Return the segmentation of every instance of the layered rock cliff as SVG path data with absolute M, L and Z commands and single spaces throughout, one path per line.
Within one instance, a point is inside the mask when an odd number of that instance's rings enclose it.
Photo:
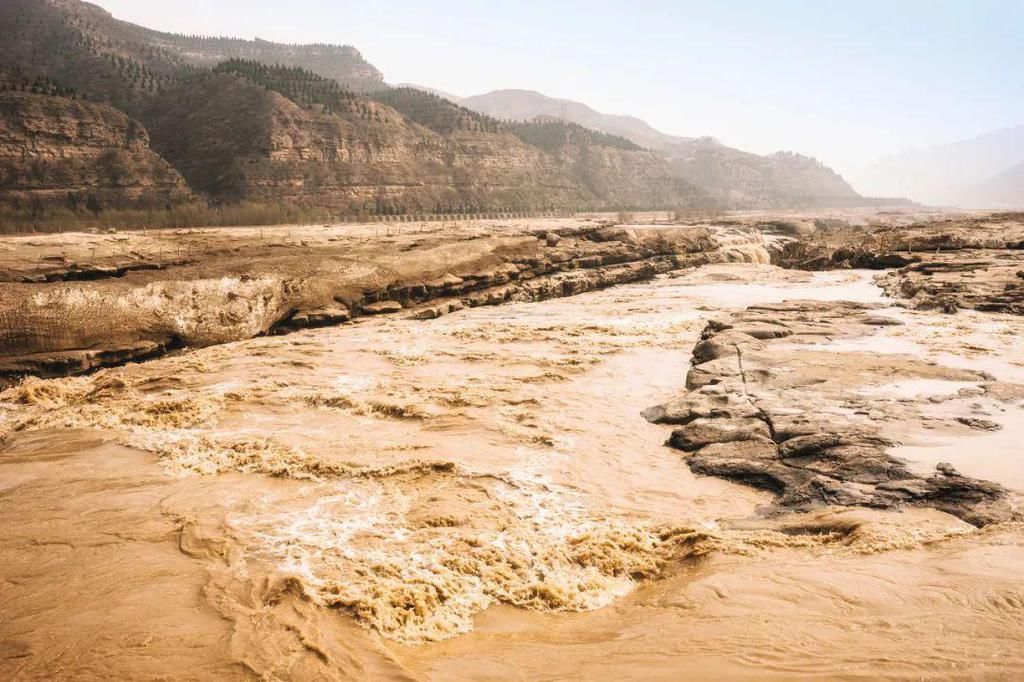
M 837 207 L 879 203 L 861 197 L 842 177 L 820 162 L 800 154 L 783 153 L 761 156 L 726 146 L 709 137 L 695 138 L 668 135 L 633 117 L 604 114 L 581 103 L 549 97 L 529 90 L 500 90 L 460 100 L 461 104 L 475 111 L 501 119 L 530 120 L 540 117 L 562 119 L 609 134 L 620 136 L 655 151 L 669 160 L 672 170 L 682 178 L 711 194 L 722 204 L 730 208 Z
M 220 200 L 284 201 L 323 206 L 351 213 L 368 212 L 385 214 L 616 208 L 626 206 L 691 206 L 703 193 L 672 176 L 663 160 L 648 152 L 618 149 L 574 139 L 551 153 L 525 142 L 509 132 L 473 125 L 455 126 L 443 134 L 419 124 L 389 106 L 364 97 L 347 96 L 328 103 L 300 104 L 239 74 L 223 72 L 192 79 L 156 98 L 144 115 L 153 133 L 155 147 L 182 171 L 193 187 Z
M 401 214 L 684 207 L 707 203 L 705 194 L 672 174 L 663 159 L 635 147 L 621 147 L 597 136 L 574 133 L 555 148 L 546 148 L 440 98 L 424 104 L 415 92 L 403 99 L 400 91 L 389 99 L 379 73 L 351 48 L 328 46 L 284 46 L 260 41 L 174 36 L 117 20 L 98 7 L 75 0 L 9 0 L 0 7 L 0 67 L 17 80 L 43 78 L 83 99 L 108 103 L 142 122 L 153 135 L 153 147 L 181 172 L 194 190 L 216 203 L 248 201 L 323 207 L 343 213 Z M 117 182 L 124 182 L 122 166 L 139 167 L 139 158 L 111 165 Z M 10 175 L 21 177 L 29 170 L 14 163 Z M 62 186 L 54 170 L 49 185 Z M 355 94 L 372 88 L 374 98 Z
M 701 227 L 605 227 L 579 221 L 550 221 L 542 231 L 521 223 L 497 232 L 485 222 L 429 232 L 410 232 L 385 239 L 354 235 L 347 227 L 308 228 L 300 241 L 285 242 L 291 228 L 269 228 L 272 242 L 264 239 L 263 230 L 205 230 L 183 233 L 126 233 L 117 237 L 77 235 L 34 239 L 27 253 L 63 250 L 68 260 L 42 263 L 26 255 L 7 257 L 7 277 L 19 281 L 3 285 L 0 297 L 0 381 L 29 373 L 65 374 L 157 355 L 174 348 L 207 346 L 308 327 L 341 324 L 353 317 L 394 313 L 426 320 L 469 307 L 561 297 L 618 284 L 649 279 L 667 271 L 711 262 L 767 259 L 763 239 L 756 233 Z M 185 258 L 171 263 L 161 259 L 171 245 Z M 128 262 L 139 266 L 129 272 L 107 264 Z M 89 272 L 88 282 L 66 280 Z
M 188 199 L 191 195 L 182 176 L 149 147 L 149 136 L 142 126 L 112 107 L 63 97 L 7 91 L 0 93 L 0 204 L 36 210 L 57 206 L 93 210 L 135 207 L 160 208 Z

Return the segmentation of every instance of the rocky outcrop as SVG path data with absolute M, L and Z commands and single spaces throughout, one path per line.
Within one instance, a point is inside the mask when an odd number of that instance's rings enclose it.
M 938 309 L 954 314 L 960 307 L 982 311 L 1024 314 L 1024 280 L 1018 275 L 1024 268 L 1024 215 L 1016 213 L 997 213 L 992 215 L 962 217 L 901 226 L 889 226 L 871 231 L 847 231 L 829 235 L 810 235 L 784 242 L 773 254 L 773 262 L 784 267 L 809 270 L 856 268 L 890 271 L 877 279 L 886 294 L 915 309 Z
M 858 269 L 881 270 L 900 267 L 919 261 L 921 257 L 908 251 L 900 252 L 874 242 L 870 236 L 864 236 L 861 241 L 853 241 L 839 245 L 825 241 L 810 239 L 801 239 L 784 241 L 774 254 L 773 262 L 784 268 L 814 271 L 841 269 Z
M 80 374 L 96 369 L 149 359 L 162 355 L 173 349 L 173 345 L 147 341 L 140 341 L 135 343 L 90 349 L 59 352 L 34 354 L 0 359 L 0 387 L 23 376 L 56 377 Z
M 998 213 L 987 216 L 957 219 L 887 231 L 879 237 L 892 244 L 891 248 L 914 254 L 913 261 L 881 277 L 879 281 L 886 293 L 912 307 L 920 309 L 940 309 L 951 313 L 962 307 L 982 311 L 1024 314 L 1024 280 L 1018 275 L 1024 268 L 1024 213 Z
M 470 307 L 568 296 L 621 283 L 639 281 L 678 268 L 746 256 L 736 251 L 737 235 L 720 242 L 715 233 L 703 228 L 609 228 L 594 226 L 502 236 L 479 234 L 418 237 L 415 233 L 383 243 L 371 238 L 339 245 L 329 242 L 274 253 L 254 234 L 251 243 L 230 236 L 231 249 L 209 256 L 195 255 L 189 264 L 157 270 L 137 270 L 106 279 L 67 283 L 60 281 L 1 285 L 0 299 L 0 375 L 73 373 L 126 359 L 119 349 L 147 347 L 146 355 L 173 348 L 206 346 L 268 334 L 342 323 L 359 316 L 397 314 L 429 319 Z M 746 234 L 752 248 L 761 241 L 758 234 Z M 133 251 L 130 240 L 119 248 Z
M 0 202 L 28 209 L 59 207 L 83 211 L 110 208 L 162 208 L 190 199 L 190 193 L 182 176 L 149 147 L 149 135 L 141 125 L 111 107 L 63 97 L 9 91 L 0 93 Z
M 709 322 L 693 352 L 692 367 L 686 379 L 687 394 L 644 413 L 651 422 L 676 425 L 668 444 L 684 453 L 693 472 L 728 479 L 776 493 L 776 507 L 798 511 L 826 505 L 890 508 L 906 505 L 937 508 L 978 526 L 1013 518 L 1014 513 L 1006 501 L 1006 492 L 1000 485 L 963 476 L 948 465 L 939 465 L 932 475 L 919 474 L 887 451 L 895 444 L 877 410 L 910 410 L 896 417 L 904 422 L 913 418 L 913 410 L 902 403 L 884 407 L 882 398 L 872 402 L 875 413 L 848 408 L 860 385 L 906 378 L 924 378 L 984 382 L 991 379 L 982 373 L 949 369 L 902 356 L 828 352 L 826 340 L 870 335 L 878 327 L 876 308 L 866 304 L 798 301 L 751 307 L 724 320 Z
M 921 261 L 886 274 L 879 282 L 888 296 L 903 300 L 914 309 L 938 309 L 952 314 L 961 308 L 1024 315 L 1024 279 L 1019 275 L 1024 269 L 1024 250 L 1010 251 L 965 251 L 927 255 Z

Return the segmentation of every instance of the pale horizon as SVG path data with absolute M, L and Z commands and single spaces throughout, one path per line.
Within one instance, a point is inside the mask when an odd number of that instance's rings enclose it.
M 392 83 L 413 83 L 465 97 L 502 89 L 524 89 L 583 103 L 603 113 L 636 116 L 664 133 L 688 137 L 713 136 L 728 145 L 763 154 L 783 150 L 813 155 L 849 178 L 876 160 L 906 149 L 941 145 L 1024 123 L 1024 78 L 1017 68 L 1021 57 L 1016 28 L 1024 24 L 1024 4 L 1013 2 L 954 3 L 819 3 L 812 8 L 797 2 L 762 3 L 742 2 L 711 6 L 695 3 L 646 2 L 640 9 L 625 3 L 521 3 L 513 7 L 482 7 L 458 1 L 426 6 L 404 0 L 370 6 L 312 0 L 297 0 L 286 17 L 270 0 L 220 2 L 99 0 L 98 4 L 122 19 L 164 31 L 265 39 L 293 43 L 325 42 L 352 45 Z

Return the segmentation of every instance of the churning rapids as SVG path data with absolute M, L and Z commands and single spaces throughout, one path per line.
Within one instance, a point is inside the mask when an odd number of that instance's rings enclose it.
M 0 394 L 0 526 L 0 676 L 156 679 L 190 674 L 198 678 L 610 679 L 749 678 L 1018 678 L 1024 675 L 1024 525 L 1005 521 L 978 528 L 932 508 L 881 509 L 832 507 L 808 513 L 766 513 L 771 493 L 691 472 L 683 453 L 663 446 L 672 429 L 647 422 L 640 413 L 683 392 L 691 351 L 708 319 L 749 305 L 793 299 L 886 303 L 866 272 L 789 272 L 767 265 L 714 265 L 565 299 L 466 310 L 432 321 L 369 318 L 356 324 L 236 342 L 68 379 L 29 380 Z M 1001 381 L 1024 383 L 1023 318 L 965 312 L 958 316 L 888 309 L 903 321 L 865 342 L 837 342 L 831 351 L 907 354 L 924 361 L 981 370 Z M 931 468 L 940 460 L 1017 492 L 1024 489 L 1020 451 L 1024 418 L 1017 404 L 975 406 L 1000 432 L 938 427 L 894 435 L 909 466 Z M 883 410 L 922 403 L 941 425 L 948 394 L 971 395 L 972 381 L 939 377 L 848 387 Z

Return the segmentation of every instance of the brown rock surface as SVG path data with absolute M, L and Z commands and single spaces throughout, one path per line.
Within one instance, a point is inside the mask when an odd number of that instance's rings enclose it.
M 305 107 L 234 74 L 222 73 L 191 81 L 158 97 L 144 113 L 158 149 L 180 169 L 193 187 L 221 199 L 323 206 L 349 213 L 371 212 L 403 214 L 433 213 L 458 209 L 473 212 L 543 211 L 553 207 L 692 206 L 704 200 L 704 193 L 672 175 L 663 159 L 652 153 L 572 141 L 552 153 L 524 142 L 508 131 L 454 130 L 444 135 L 415 123 L 392 108 L 366 98 L 358 98 L 352 106 L 331 111 Z
M 937 508 L 978 526 L 1014 517 L 1006 498 L 1006 490 L 997 484 L 962 476 L 949 465 L 940 465 L 932 475 L 917 473 L 888 451 L 900 433 L 921 418 L 921 403 L 901 394 L 901 383 L 918 381 L 983 382 L 991 378 L 981 372 L 949 368 L 909 356 L 857 351 L 833 352 L 828 347 L 833 340 L 855 341 L 875 333 L 876 306 L 860 303 L 795 301 L 774 305 L 754 306 L 708 325 L 695 351 L 687 381 L 688 393 L 644 414 L 652 422 L 678 425 L 668 444 L 687 453 L 687 461 L 694 472 L 733 480 L 777 493 L 777 506 L 803 510 L 822 505 L 861 506 L 887 508 L 907 505 Z M 767 327 L 786 330 L 786 335 L 757 333 Z M 871 395 L 870 409 L 864 404 L 865 395 Z
M 910 308 L 937 309 L 954 314 L 960 307 L 991 312 L 1024 313 L 1024 281 L 1019 274 L 1024 266 L 1024 213 L 994 213 L 931 219 L 912 223 L 841 229 L 832 232 L 814 233 L 786 242 L 772 260 L 785 267 L 812 270 L 851 268 L 891 270 L 878 280 L 886 293 L 896 299 L 904 299 Z
M 919 262 L 886 274 L 880 282 L 887 294 L 899 299 L 906 299 L 910 306 L 920 309 L 939 309 L 952 313 L 961 308 L 969 308 L 981 311 L 1024 314 L 1024 280 L 1017 276 L 1024 263 L 1024 250 L 966 250 L 928 254 Z
M 620 242 L 600 233 L 601 228 L 567 220 L 556 246 L 548 246 L 547 229 L 536 231 L 528 222 L 502 230 L 469 225 L 451 232 L 412 232 L 382 240 L 368 228 L 307 228 L 300 233 L 309 238 L 276 240 L 292 232 L 286 229 L 254 230 L 233 229 L 109 237 L 69 236 L 11 240 L 19 248 L 6 260 L 0 254 L 0 267 L 14 283 L 0 284 L 0 355 L 13 375 L 33 373 L 33 365 L 52 375 L 53 354 L 154 343 L 160 348 L 208 346 L 275 332 L 346 321 L 339 304 L 352 314 L 387 314 L 415 307 L 414 316 L 435 317 L 461 308 L 568 296 L 624 282 L 644 281 L 669 270 L 729 258 L 716 234 L 726 235 L 733 249 L 736 234 L 702 228 L 657 227 L 628 231 Z M 87 267 L 111 276 L 76 282 L 63 282 L 71 258 L 76 272 Z M 169 253 L 179 264 L 172 267 L 127 269 L 124 262 L 159 262 L 160 254 Z M 42 252 L 67 253 L 61 260 L 39 267 Z M 745 233 L 751 249 L 761 243 L 760 235 Z M 100 263 L 89 262 L 99 252 Z
M 99 208 L 161 208 L 189 199 L 190 193 L 181 175 L 149 147 L 149 135 L 143 127 L 120 112 L 108 106 L 61 97 L 9 91 L 0 93 L 0 203 L 23 207 L 88 209 L 91 201 Z

